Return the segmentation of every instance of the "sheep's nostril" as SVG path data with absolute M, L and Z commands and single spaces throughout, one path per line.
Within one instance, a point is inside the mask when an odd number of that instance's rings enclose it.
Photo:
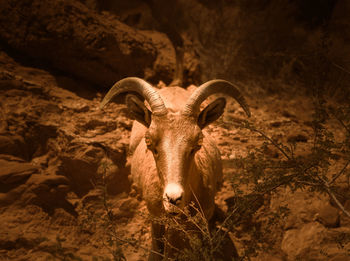
M 180 197 L 176 198 L 170 197 L 166 194 L 166 196 L 169 202 L 174 205 L 177 205 L 181 202 L 182 198 L 182 194 Z
M 184 190 L 183 190 L 182 186 L 176 183 L 170 183 L 169 185 L 168 183 L 164 190 L 163 198 L 164 198 L 168 205 L 176 206 L 180 206 L 182 201 L 183 201 Z

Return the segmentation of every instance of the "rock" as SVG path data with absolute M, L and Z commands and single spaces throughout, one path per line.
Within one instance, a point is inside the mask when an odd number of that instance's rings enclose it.
M 76 129 L 78 133 L 86 132 L 85 133 L 84 137 L 94 137 L 99 134 L 104 134 L 108 132 L 114 131 L 117 127 L 117 126 L 116 122 L 110 121 L 104 121 L 96 119 L 92 119 L 87 122 L 85 122 L 82 124 L 77 124 Z
M 345 213 L 341 213 L 340 218 L 340 225 L 343 227 L 350 227 L 350 217 L 348 217 Z M 345 202 L 344 207 L 350 214 L 350 201 L 349 199 Z
M 139 203 L 137 200 L 138 199 L 132 198 L 128 198 L 126 199 L 121 201 L 120 204 L 120 205 L 119 209 L 123 211 L 130 211 L 135 212 Z
M 114 163 L 111 159 L 107 158 L 103 158 L 100 162 L 97 172 L 97 173 L 100 177 L 101 180 L 104 180 L 104 183 L 106 187 L 108 194 L 114 195 L 118 194 L 122 192 L 127 192 L 129 191 L 131 186 L 130 181 L 128 175 L 130 172 L 130 168 L 119 165 L 119 166 Z
M 273 210 L 277 210 L 280 206 L 284 206 L 289 209 L 289 213 L 286 217 L 284 221 L 284 229 L 290 229 L 299 228 L 305 224 L 303 223 L 307 223 L 315 221 L 315 217 L 319 216 L 319 211 L 329 204 L 329 199 L 325 196 L 318 194 L 316 195 L 312 193 L 300 190 L 293 192 L 288 189 L 280 192 L 278 196 L 271 196 L 270 207 Z
M 52 220 L 54 223 L 64 227 L 67 227 L 76 225 L 76 220 L 73 215 L 71 215 L 63 209 L 61 208 L 56 208 L 53 212 L 52 216 Z
M 77 214 L 75 211 L 74 206 L 66 200 L 66 195 L 69 190 L 69 181 L 66 177 L 57 175 L 34 174 L 30 178 L 26 183 L 26 188 L 22 195 L 20 199 L 20 204 L 26 204 L 24 205 L 32 204 L 37 205 L 41 207 L 50 214 L 53 214 L 54 210 L 58 208 L 62 208 L 72 215 L 76 216 Z
M 338 209 L 337 209 L 330 204 L 329 203 L 324 205 L 322 205 L 317 214 L 317 221 L 318 221 L 325 226 L 328 227 L 334 228 L 339 226 L 339 213 Z
M 283 237 L 281 248 L 288 257 L 288 260 L 322 260 L 326 261 L 331 260 L 349 260 L 341 258 L 349 257 L 348 252 L 350 248 L 350 229 L 341 227 L 328 229 L 316 222 L 304 224 L 300 229 L 293 229 L 286 231 Z
M 101 143 L 93 143 L 89 144 L 79 141 L 71 143 L 69 147 L 64 151 L 62 153 L 60 157 L 61 163 L 59 167 L 58 173 L 66 176 L 69 180 L 73 191 L 79 196 L 83 196 L 98 185 L 106 186 L 108 192 L 114 194 L 129 190 L 130 185 L 124 167 L 126 160 L 125 151 L 121 150 L 116 151 L 106 148 Z
M 114 219 L 120 222 L 124 221 L 125 219 L 133 217 L 138 208 L 139 204 L 138 200 L 134 198 L 125 198 L 127 199 L 123 199 L 118 202 L 117 207 L 112 210 L 112 214 Z
M 47 62 L 54 67 L 100 86 L 109 87 L 117 80 L 129 75 L 144 77 L 147 71 L 152 71 L 154 62 L 157 58 L 157 50 L 151 38 L 141 31 L 132 28 L 120 22 L 113 16 L 92 11 L 78 1 L 60 0 L 54 1 L 30 0 L 5 0 L 0 7 L 0 38 L 14 49 L 26 55 L 30 58 Z M 169 75 L 173 74 L 168 70 Z
M 261 254 L 263 255 L 259 255 L 259 256 L 254 258 L 254 257 L 250 260 L 255 261 L 284 261 L 285 259 L 285 258 L 278 256 L 274 256 L 270 254 L 266 253 Z
M 126 171 L 124 171 L 125 159 L 125 149 L 128 142 L 128 135 L 131 122 L 121 110 L 122 106 L 114 104 L 110 107 L 110 111 L 103 112 L 98 109 L 99 99 L 90 100 L 82 98 L 70 91 L 57 86 L 56 78 L 42 70 L 20 66 L 0 51 L 0 79 L 11 79 L 17 83 L 0 90 L 0 95 L 7 101 L 0 104 L 6 115 L 0 114 L 0 119 L 5 118 L 8 125 L 0 135 L 0 153 L 6 153 L 6 158 L 0 155 L 0 159 L 17 162 L 31 161 L 31 165 L 49 175 L 67 176 L 69 187 L 63 184 L 56 187 L 50 192 L 50 187 L 42 184 L 40 188 L 53 194 L 64 193 L 73 190 L 78 196 L 82 196 L 95 186 L 101 184 L 105 181 L 109 193 L 116 194 L 129 188 Z M 28 185 L 24 182 L 10 188 L 11 192 L 2 191 L 0 197 L 2 202 L 10 202 L 20 197 L 26 190 Z M 98 169 L 103 158 L 109 160 L 112 167 L 104 181 L 103 173 L 97 173 Z M 11 179 L 30 178 L 24 174 L 11 174 Z M 30 197 L 36 198 L 41 197 L 32 193 L 28 197 L 27 201 L 31 201 Z M 8 71 L 8 68 L 15 68 L 16 72 Z M 5 176 L 2 179 L 3 183 L 9 177 Z M 68 82 L 59 80 L 60 85 Z M 14 158 L 9 155 L 14 155 L 23 159 Z
M 286 231 L 283 237 L 281 248 L 283 252 L 287 254 L 289 260 L 294 260 L 301 257 L 305 260 L 309 260 L 306 257 L 306 253 L 309 256 L 316 255 L 314 260 L 326 260 L 324 259 L 316 259 L 318 258 L 322 258 L 322 256 L 319 252 L 319 247 L 322 240 L 327 230 L 320 224 L 316 222 L 311 222 L 313 223 L 308 223 L 303 226 L 299 229 L 291 229 Z
M 6 190 L 10 190 L 10 186 L 18 184 L 25 183 L 28 178 L 34 173 L 38 173 L 38 169 L 36 167 L 29 163 L 14 161 L 10 161 L 2 159 L 0 159 L 0 184 L 3 186 L 7 186 L 6 188 L 4 187 L 0 189 L 2 193 Z
M 74 208 L 66 201 L 65 197 L 69 190 L 69 180 L 63 176 L 54 175 L 50 175 L 43 173 L 36 167 L 29 163 L 24 162 L 20 160 L 15 161 L 15 160 L 10 161 L 3 158 L 0 161 L 0 206 L 15 205 L 20 205 L 22 206 L 30 204 L 34 204 L 44 208 L 45 210 L 49 212 L 54 209 L 60 207 L 67 209 L 69 212 L 74 213 Z
M 96 202 L 103 202 L 103 191 L 100 189 L 92 189 L 94 190 L 90 190 L 87 194 L 82 197 L 81 201 L 83 205 L 83 206 L 96 204 Z
M 296 116 L 292 113 L 286 110 L 283 110 L 282 113 L 283 116 L 287 118 L 296 118 Z
M 24 192 L 26 190 L 27 186 L 23 184 L 22 184 L 13 189 L 5 193 L 0 193 L 0 206 L 4 206 L 15 205 L 18 203 L 18 200 Z
M 58 173 L 62 174 L 68 178 L 70 182 L 72 190 L 79 196 L 83 196 L 84 195 L 97 184 L 97 171 L 100 160 L 104 157 L 104 152 L 102 148 L 91 145 L 86 144 L 77 142 L 70 144 L 66 151 L 64 151 L 60 157 L 61 162 Z
M 273 158 L 277 158 L 279 157 L 281 153 L 275 146 L 271 145 L 267 145 L 264 149 L 264 154 L 265 154 L 269 157 Z
M 269 125 L 274 128 L 278 128 L 281 127 L 282 123 L 281 121 L 272 121 L 272 123 L 271 121 Z
M 48 141 L 52 138 L 56 138 L 58 134 L 57 131 L 59 127 L 55 122 L 51 121 L 48 123 L 42 123 L 39 119 L 36 121 L 29 122 L 24 138 L 26 143 L 26 147 L 28 151 L 28 160 L 29 160 L 35 157 L 39 157 L 46 154 L 49 150 L 48 145 Z
M 18 201 L 23 193 L 27 187 L 26 182 L 33 174 L 38 173 L 38 169 L 30 163 L 26 163 L 20 160 L 16 160 L 16 158 L 8 158 L 6 159 L 0 159 L 0 206 L 6 206 L 14 203 Z
M 0 154 L 6 154 L 15 156 L 23 158 L 27 158 L 28 156 L 27 147 L 26 149 L 24 138 L 18 135 L 14 135 L 8 134 L 6 135 L 0 135 Z
M 2 111 L 0 114 L 0 132 L 1 134 L 7 132 L 8 128 L 8 124 L 4 114 Z M 1 101 L 0 103 L 0 109 L 2 106 Z M 0 89 L 1 87 L 1 80 L 0 82 Z
M 287 139 L 287 140 L 289 143 L 304 142 L 304 143 L 307 142 L 308 138 L 303 134 L 299 134 L 295 135 L 290 135 Z
M 329 259 L 328 261 L 350 261 L 350 256 L 347 254 L 340 254 L 338 255 L 337 255 Z

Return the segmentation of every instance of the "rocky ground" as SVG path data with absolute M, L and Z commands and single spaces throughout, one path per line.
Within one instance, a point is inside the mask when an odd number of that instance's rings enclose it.
M 101 110 L 99 104 L 106 90 L 113 82 L 126 76 L 140 76 L 162 87 L 171 81 L 174 64 L 173 50 L 167 36 L 157 31 L 135 29 L 121 22 L 112 14 L 92 9 L 78 1 L 5 1 L 0 7 L 0 219 L 2 226 L 0 233 L 0 260 L 124 260 L 146 260 L 150 245 L 149 216 L 144 202 L 132 191 L 127 164 L 129 139 L 132 122 L 124 105 L 114 102 Z M 350 211 L 349 170 L 345 168 L 344 173 L 336 182 L 338 204 L 325 193 L 280 187 L 258 199 L 254 211 L 245 222 L 240 221 L 228 234 L 235 245 L 240 256 L 248 255 L 251 260 L 350 260 L 350 220 L 340 208 Z M 296 87 L 276 79 L 261 84 L 261 75 L 249 79 L 242 87 L 253 114 L 249 120 L 258 129 L 276 141 L 285 144 L 292 143 L 296 145 L 295 152 L 297 156 L 309 155 L 315 137 L 312 125 L 315 101 L 309 90 L 301 91 Z M 206 130 L 217 140 L 224 164 L 225 182 L 215 201 L 226 218 L 239 198 L 251 192 L 251 186 L 238 163 L 267 140 L 258 133 L 238 126 L 246 117 L 235 101 L 229 101 L 224 115 Z M 221 59 L 215 66 L 199 67 L 202 62 L 213 62 L 213 57 L 200 60 L 191 40 L 185 39 L 185 82 L 191 83 L 206 79 L 201 70 L 212 70 L 210 74 L 221 75 L 215 70 L 224 63 Z M 345 139 L 346 133 L 338 121 L 332 120 L 326 124 L 337 140 Z M 263 151 L 265 156 L 278 160 L 284 157 L 277 148 L 269 144 Z M 335 160 L 329 171 L 330 176 L 343 168 L 344 162 Z M 189 1 L 196 9 L 205 4 Z M 256 249 L 256 256 L 248 252 L 250 245 Z M 331 92 L 339 94 L 342 90 L 339 86 Z M 299 35 L 307 35 L 306 31 L 294 30 Z M 341 43 L 338 38 L 333 38 L 337 48 Z M 303 63 L 296 61 L 294 65 L 306 66 L 308 62 Z M 346 82 L 349 73 L 338 81 Z M 243 72 L 242 66 L 235 75 Z M 197 19 L 206 19 L 206 14 Z M 254 235 L 259 235 L 259 240 L 255 240 Z M 207 37 L 212 33 L 208 28 Z M 217 217 L 218 224 L 223 220 Z
M 125 167 L 129 134 L 132 124 L 123 105 L 113 104 L 102 111 L 98 108 L 102 94 L 89 90 L 88 86 L 77 86 L 77 82 L 63 76 L 54 76 L 47 71 L 22 65 L 1 51 L 0 55 L 1 73 L 1 115 L 0 196 L 2 229 L 0 233 L 0 258 L 6 260 L 106 260 L 118 254 L 116 250 L 121 249 L 127 260 L 145 260 L 150 241 L 149 223 L 145 206 L 135 195 L 130 195 L 130 185 Z M 295 256 L 301 256 L 303 260 L 349 260 L 349 219 L 331 203 L 328 196 L 304 191 L 291 192 L 282 188 L 262 205 L 255 218 L 257 222 L 281 206 L 289 206 L 290 213 L 278 230 L 271 231 L 270 237 L 280 240 L 274 243 L 271 253 L 261 253 L 255 260 L 295 260 Z M 268 134 L 283 141 L 294 139 L 303 146 L 311 139 L 312 129 L 307 124 L 312 114 L 312 100 L 303 96 L 293 97 L 267 96 L 263 99 L 250 95 L 248 99 L 253 115 L 251 121 Z M 226 181 L 236 172 L 229 162 L 238 157 L 246 155 L 248 151 L 260 145 L 262 138 L 248 130 L 235 129 L 230 122 L 244 118 L 243 112 L 232 100 L 219 123 L 210 127 L 209 131 L 216 139 L 224 160 Z M 227 209 L 227 200 L 235 196 L 227 182 L 216 200 L 222 209 Z M 243 251 L 247 239 L 242 231 L 232 233 L 239 251 Z M 107 213 L 111 213 L 116 225 L 113 229 Z M 113 236 L 117 236 L 121 240 L 116 244 Z M 271 155 L 279 153 L 271 148 Z M 348 199 L 344 206 L 350 207 Z

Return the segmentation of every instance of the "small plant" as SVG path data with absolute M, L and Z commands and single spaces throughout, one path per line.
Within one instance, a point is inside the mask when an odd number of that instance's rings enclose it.
M 326 104 L 319 96 L 315 101 L 315 111 L 311 125 L 313 132 L 313 138 L 307 153 L 302 156 L 296 154 L 297 144 L 293 143 L 283 144 L 276 141 L 247 121 L 241 123 L 238 127 L 247 129 L 263 137 L 265 141 L 261 146 L 249 152 L 247 156 L 235 159 L 235 166 L 241 173 L 238 178 L 232 178 L 232 186 L 236 193 L 235 210 L 236 214 L 232 216 L 230 230 L 238 227 L 248 219 L 253 217 L 257 210 L 264 205 L 263 199 L 272 193 L 277 192 L 279 188 L 289 188 L 292 192 L 298 190 L 306 190 L 323 194 L 327 194 L 334 203 L 346 216 L 350 217 L 349 211 L 345 209 L 339 198 L 345 198 L 339 192 L 337 181 L 342 178 L 349 180 L 350 173 L 349 169 L 350 161 L 350 145 L 349 141 L 350 133 L 350 105 L 345 105 L 335 108 Z M 258 249 L 265 250 L 268 246 L 269 236 L 263 234 L 253 226 L 249 232 L 253 240 L 247 242 L 246 257 L 254 255 Z M 282 217 L 288 215 L 288 209 L 282 206 L 279 214 L 270 212 L 267 227 L 278 226 Z M 279 151 L 280 157 L 272 157 L 266 153 L 269 146 L 273 146 Z M 243 182 L 249 186 L 249 193 L 244 193 L 238 188 Z M 335 135 L 334 130 L 343 129 L 343 135 Z M 340 166 L 335 173 L 334 166 Z M 350 188 L 348 181 L 348 189 Z

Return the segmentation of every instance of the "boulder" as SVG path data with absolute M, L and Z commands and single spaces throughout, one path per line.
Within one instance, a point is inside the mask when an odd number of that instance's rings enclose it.
M 57 172 L 67 177 L 70 182 L 72 190 L 80 197 L 86 195 L 89 191 L 97 186 L 106 186 L 106 187 L 110 193 L 114 194 L 129 190 L 129 184 L 127 174 L 123 169 L 126 159 L 126 153 L 122 150 L 112 152 L 110 148 L 104 148 L 102 144 L 98 143 L 94 143 L 72 142 L 69 146 L 60 156 L 61 163 Z
M 77 215 L 74 207 L 66 198 L 67 193 L 70 191 L 69 180 L 65 177 L 60 175 L 44 174 L 36 174 L 31 176 L 28 180 L 25 185 L 26 187 L 22 194 L 20 199 L 20 203 L 25 205 L 32 204 L 42 207 L 44 211 L 48 212 L 49 214 L 53 214 L 55 209 L 60 208 L 64 209 L 71 214 L 75 216 Z
M 322 258 L 320 251 L 320 244 L 323 238 L 326 231 L 325 227 L 320 224 L 316 222 L 311 222 L 313 223 L 308 223 L 303 226 L 299 229 L 291 229 L 285 232 L 284 236 L 282 241 L 281 248 L 287 255 L 289 260 L 296 260 L 296 258 L 301 257 L 305 260 L 310 260 L 306 259 L 306 255 L 310 256 L 314 256 L 315 260 L 327 260 Z
M 318 221 L 325 226 L 328 227 L 334 228 L 339 226 L 339 211 L 329 203 L 322 206 L 321 207 L 318 212 L 317 217 L 317 221 Z
M 9 156 L 1 156 L 0 159 L 0 206 L 6 206 L 15 203 L 21 195 L 25 190 L 27 181 L 34 173 L 38 173 L 39 170 L 36 167 L 29 163 L 27 163 L 22 160 L 21 159 Z
M 74 208 L 65 198 L 70 189 L 69 186 L 69 180 L 63 176 L 55 175 L 42 172 L 39 168 L 18 158 L 7 156 L 0 156 L 0 206 L 17 205 L 24 206 L 30 204 L 34 204 L 44 208 L 47 212 L 51 212 L 53 209 L 61 207 L 68 210 L 69 212 L 74 213 Z
M 11 155 L 23 158 L 26 158 L 28 154 L 27 149 L 25 146 L 25 142 L 22 136 L 10 134 L 6 134 L 4 135 L 0 135 L 0 154 L 4 154 Z
M 270 206 L 272 210 L 277 210 L 281 206 L 286 206 L 289 210 L 289 214 L 285 217 L 284 222 L 284 228 L 289 229 L 300 228 L 306 223 L 312 222 L 318 219 L 321 211 L 322 213 L 322 217 L 330 223 L 330 218 L 325 216 L 329 215 L 322 212 L 323 209 L 326 209 L 329 204 L 329 199 L 325 196 L 321 194 L 310 193 L 310 192 L 298 190 L 294 192 L 290 191 L 290 189 L 285 189 L 287 190 L 281 191 L 278 195 L 273 195 L 271 199 Z M 336 221 L 333 221 L 332 225 L 335 225 Z M 334 212 L 337 213 L 337 211 Z
M 118 21 L 115 16 L 94 12 L 78 1 L 62 0 L 51 1 L 47 0 L 4 0 L 0 6 L 0 39 L 13 49 L 25 55 L 31 59 L 38 60 L 50 66 L 100 86 L 109 87 L 116 81 L 127 76 L 136 76 L 143 77 L 153 70 L 153 64 L 157 58 L 158 52 L 151 38 L 141 31 L 132 28 Z
M 345 213 L 341 213 L 340 220 L 340 225 L 346 227 L 350 227 L 350 217 L 348 217 Z M 344 205 L 344 208 L 348 211 L 346 212 L 350 213 L 350 200 L 347 200 Z

